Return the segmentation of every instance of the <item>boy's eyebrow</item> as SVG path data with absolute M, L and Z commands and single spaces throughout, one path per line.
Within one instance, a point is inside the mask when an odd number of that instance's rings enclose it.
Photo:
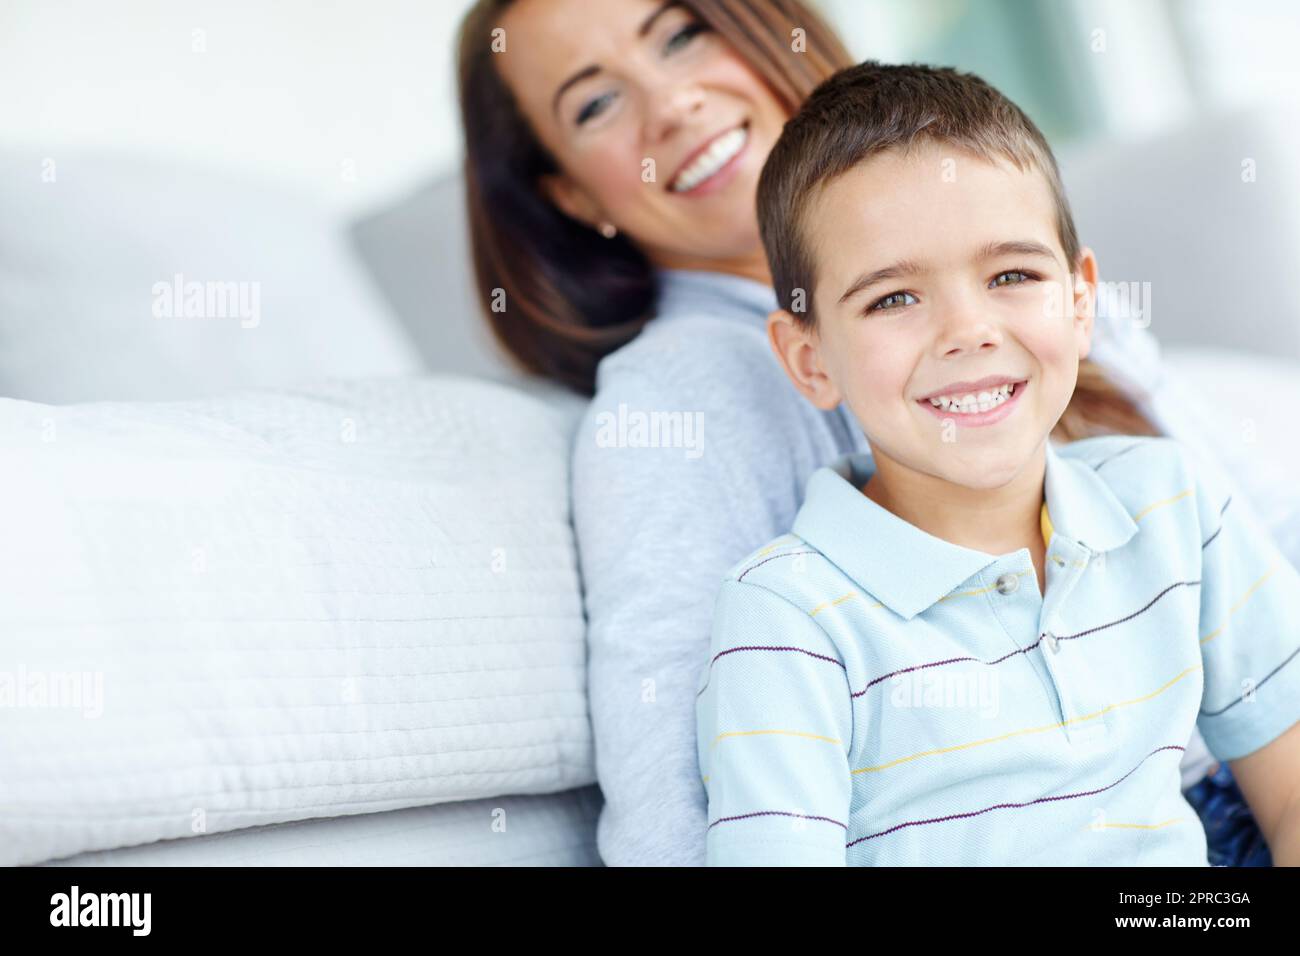
M 1008 255 L 1021 255 L 1045 257 L 1059 264 L 1059 259 L 1049 247 L 1035 240 L 1010 240 L 998 242 L 996 241 L 987 243 L 979 252 L 977 258 L 981 260 Z
M 882 281 L 916 274 L 922 271 L 920 265 L 911 260 L 900 260 L 889 266 L 860 275 L 846 290 L 840 297 L 838 304 L 843 304 L 849 299 L 870 287 Z
M 862 274 L 847 288 L 838 301 L 841 305 L 854 296 L 880 282 L 922 272 L 921 265 L 912 260 L 903 259 L 883 268 Z M 1043 257 L 1059 263 L 1058 258 L 1049 247 L 1035 240 L 990 241 L 977 252 L 977 261 L 1009 255 L 1019 255 Z

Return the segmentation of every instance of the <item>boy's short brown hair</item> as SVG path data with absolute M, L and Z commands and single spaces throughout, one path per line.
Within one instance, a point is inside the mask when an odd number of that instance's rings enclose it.
M 1057 234 L 1071 272 L 1077 268 L 1081 247 L 1054 156 L 1043 134 L 1016 105 L 976 75 L 918 64 L 887 65 L 871 60 L 839 71 L 816 87 L 774 146 L 761 173 L 757 193 L 759 226 L 778 303 L 805 331 L 816 331 L 817 322 L 811 296 L 818 276 L 808 240 L 806 213 L 815 190 L 874 155 L 893 148 L 907 150 L 926 142 L 949 144 L 991 161 L 1005 159 L 1022 171 L 1037 169 L 1045 177 L 1055 200 Z M 1086 358 L 1080 361 L 1076 386 L 1068 407 L 1051 434 L 1065 443 L 1099 434 L 1161 435 L 1161 431 L 1097 364 Z M 795 290 L 804 290 L 803 308 L 795 310 Z
M 811 299 L 818 274 L 807 237 L 805 217 L 811 196 L 823 185 L 876 154 L 892 149 L 907 150 L 925 141 L 952 145 L 990 161 L 1007 160 L 1022 171 L 1037 169 L 1045 176 L 1055 200 L 1058 238 L 1072 270 L 1081 248 L 1052 151 L 1039 129 L 1016 105 L 976 75 L 918 64 L 888 65 L 870 60 L 838 72 L 815 88 L 798 113 L 788 122 L 764 165 L 757 192 L 759 225 L 778 301 L 805 327 L 817 326 Z M 795 289 L 804 289 L 806 309 L 793 310 Z

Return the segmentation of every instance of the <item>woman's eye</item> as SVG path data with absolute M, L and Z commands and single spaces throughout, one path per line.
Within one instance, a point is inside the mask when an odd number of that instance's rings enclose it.
M 605 104 L 613 98 L 614 93 L 607 93 L 586 103 L 579 112 L 576 118 L 576 122 L 579 126 L 584 123 L 589 119 L 603 112 Z
M 694 22 L 686 25 L 672 35 L 666 43 L 664 49 L 664 53 L 670 53 L 681 47 L 688 45 L 695 36 L 707 30 L 708 26 L 700 22 Z
M 669 54 L 689 44 L 694 37 L 710 29 L 706 24 L 697 21 L 685 25 L 670 36 L 664 47 L 664 53 Z M 575 119 L 576 125 L 581 125 L 602 113 L 615 94 L 611 92 L 589 101 L 581 108 Z
M 897 292 L 886 296 L 874 303 L 870 310 L 886 310 L 899 308 L 917 301 L 915 297 L 911 293 L 905 292 Z M 904 300 L 911 299 L 911 303 Z
M 1022 283 L 1029 280 L 1032 277 L 1027 273 L 1019 271 L 1010 271 L 997 275 L 992 282 L 992 286 L 1002 286 Z M 1012 281 L 1002 281 L 1010 276 Z

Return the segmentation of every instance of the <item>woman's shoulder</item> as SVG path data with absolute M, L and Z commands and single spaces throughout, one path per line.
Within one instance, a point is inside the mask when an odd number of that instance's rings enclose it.
M 654 383 L 669 391 L 716 383 L 723 388 L 780 372 L 768 345 L 765 328 L 757 317 L 751 325 L 731 319 L 706 315 L 656 317 L 650 321 L 634 339 L 603 358 L 598 365 L 596 380 L 597 392 L 621 389 L 631 383 Z
M 632 482 L 658 495 L 708 492 L 762 505 L 785 519 L 809 473 L 853 444 L 853 431 L 842 410 L 824 411 L 809 403 L 789 380 L 767 343 L 764 332 L 732 322 L 703 317 L 643 331 L 639 338 L 606 358 L 598 370 L 596 391 L 575 433 L 572 464 L 576 484 L 587 490 L 618 486 Z
M 698 423 L 698 431 L 707 434 L 711 454 L 725 457 L 781 454 L 788 457 L 791 447 L 812 441 L 829 427 L 823 419 L 825 414 L 809 403 L 794 387 L 769 349 L 765 337 L 754 330 L 703 317 L 697 321 L 676 323 L 664 328 L 646 328 L 637 339 L 601 360 L 594 393 L 578 429 L 579 436 L 598 433 L 612 423 L 634 430 L 643 420 L 652 427 L 656 420 L 679 415 Z
M 634 339 L 607 355 L 599 363 L 596 381 L 598 391 L 623 388 L 627 382 L 653 383 L 670 392 L 701 387 L 716 389 L 742 388 L 757 381 L 785 378 L 771 353 L 766 331 L 767 317 L 775 302 L 770 289 L 752 280 L 718 273 L 665 270 L 660 272 L 660 291 L 654 316 Z
M 588 417 L 616 409 L 621 404 L 665 410 L 684 408 L 699 411 L 720 425 L 767 419 L 772 431 L 777 433 L 780 423 L 806 422 L 818 412 L 795 389 L 771 351 L 761 319 L 748 324 L 735 319 L 700 315 L 687 318 L 652 319 L 636 338 L 603 358 L 597 367 L 595 393 L 588 409 Z
M 773 486 L 802 486 L 804 472 L 844 451 L 854 437 L 842 411 L 821 411 L 806 400 L 787 377 L 768 343 L 761 285 L 743 280 L 689 277 L 688 293 L 668 297 L 663 313 L 650 320 L 635 339 L 603 358 L 598 367 L 595 392 L 576 435 L 575 470 L 602 475 L 655 472 L 650 462 L 664 459 L 659 479 L 688 467 L 663 448 L 663 433 L 685 435 L 688 424 L 704 452 L 691 459 L 692 482 L 715 482 L 725 474 L 734 494 L 778 495 Z M 612 440 L 619 447 L 650 447 L 632 457 L 605 453 Z M 670 448 L 683 444 L 672 438 Z

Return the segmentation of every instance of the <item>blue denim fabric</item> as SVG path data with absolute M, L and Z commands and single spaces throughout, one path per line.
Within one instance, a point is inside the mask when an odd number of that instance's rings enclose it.
M 1249 808 L 1226 763 L 1220 763 L 1217 770 L 1187 790 L 1184 795 L 1200 817 L 1206 831 L 1208 850 L 1208 861 L 1211 866 L 1272 866 L 1271 854 Z

